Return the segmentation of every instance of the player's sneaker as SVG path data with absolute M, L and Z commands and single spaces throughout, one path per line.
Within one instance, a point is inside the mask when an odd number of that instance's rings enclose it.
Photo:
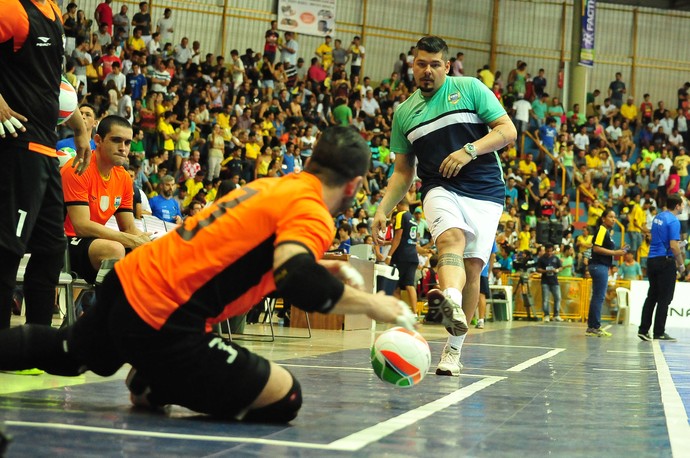
M 476 325 L 475 328 L 480 329 L 484 329 L 484 321 L 485 320 L 482 319 L 478 320 Z
M 135 407 L 144 408 L 154 410 L 161 408 L 160 406 L 153 404 L 148 400 L 148 395 L 150 394 L 151 390 L 149 386 L 149 382 L 139 375 L 136 369 L 132 367 L 126 378 L 125 382 L 130 392 L 130 400 Z
M 14 371 L 2 371 L 9 374 L 17 375 L 32 376 L 36 376 L 41 375 L 45 373 L 43 370 L 35 368 L 31 368 L 31 369 L 20 370 Z
M 559 322 L 563 322 L 565 320 L 559 316 L 555 316 L 553 319 L 553 321 Z
M 462 336 L 468 332 L 468 326 L 466 317 L 460 305 L 456 303 L 446 296 L 438 289 L 432 289 L 427 294 L 429 309 L 429 313 L 432 317 L 436 317 L 440 314 L 442 318 L 441 322 L 449 333 L 454 336 Z
M 592 328 L 587 328 L 586 333 L 584 333 L 588 336 L 603 337 L 610 337 L 613 335 L 610 333 L 600 328 L 596 329 Z
M 672 341 L 674 342 L 678 340 L 677 339 L 672 337 L 665 333 L 663 335 L 654 337 L 655 340 Z
M 544 316 L 543 318 L 543 322 L 549 322 L 550 320 L 549 316 Z
M 647 333 L 640 333 L 638 332 L 637 336 L 643 341 L 652 341 L 652 340 L 651 336 Z
M 436 370 L 436 375 L 453 376 L 459 376 L 461 370 L 463 366 L 460 362 L 460 352 L 447 345 L 446 345 L 443 350 L 440 361 Z

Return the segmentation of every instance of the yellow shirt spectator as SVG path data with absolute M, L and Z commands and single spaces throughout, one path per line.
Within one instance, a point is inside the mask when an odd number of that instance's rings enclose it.
M 649 254 L 650 249 L 650 245 L 646 238 L 645 238 L 640 246 L 639 253 L 640 258 L 647 258 Z
M 266 137 L 271 137 L 275 132 L 275 128 L 273 124 L 269 119 L 266 119 L 261 122 L 262 135 Z
M 632 207 L 629 215 L 628 232 L 641 232 L 646 223 L 646 216 L 644 211 L 639 204 L 634 204 Z
M 222 112 L 217 115 L 217 124 L 221 127 L 222 133 L 224 140 L 228 142 L 231 141 L 230 124 L 230 114 Z
M 183 201 L 183 207 L 187 207 L 191 203 L 193 199 L 204 186 L 203 181 L 200 179 L 204 177 L 202 175 L 198 175 L 199 178 L 190 178 L 185 182 L 185 186 L 187 190 L 187 197 Z
M 599 218 L 603 213 L 604 209 L 594 204 L 589 206 L 588 213 L 587 226 L 595 226 L 597 225 L 597 221 Z
M 551 182 L 549 178 L 545 177 L 539 181 L 539 192 L 541 196 L 545 195 L 545 194 L 551 187 Z
M 137 38 L 136 39 L 133 35 L 127 39 L 127 45 L 134 51 L 141 51 L 146 49 L 146 44 L 142 38 L 141 37 Z
M 580 249 L 578 250 L 582 251 L 586 250 L 592 247 L 593 243 L 593 237 L 591 234 L 586 236 L 582 234 L 577 237 L 576 242 L 576 246 Z
M 173 137 L 175 134 L 175 130 L 172 125 L 168 123 L 165 119 L 160 119 L 158 126 L 158 130 L 159 134 L 164 135 L 168 135 L 168 138 L 163 140 L 163 146 L 164 150 L 170 152 L 174 151 L 175 143 Z
M 332 51 L 333 53 L 333 48 L 327 43 L 322 43 L 316 50 L 316 54 L 321 57 L 324 70 L 328 71 L 331 66 L 333 62 Z
M 531 236 L 529 230 L 523 230 L 519 232 L 518 237 L 518 251 L 528 251 L 530 248 L 530 240 Z
M 494 74 L 492 73 L 490 69 L 482 69 L 479 74 L 479 76 L 481 80 L 489 89 L 493 89 L 495 78 Z
M 586 163 L 586 167 L 591 170 L 592 169 L 600 168 L 601 166 L 601 161 L 598 156 L 599 155 L 591 155 L 591 154 L 585 156 Z
M 628 105 L 630 104 L 625 104 L 621 106 L 620 112 L 622 116 L 627 120 L 632 122 L 636 121 L 638 114 L 637 106 L 634 104 Z
M 674 165 L 678 170 L 678 174 L 680 177 L 684 177 L 688 175 L 687 167 L 690 163 L 690 158 L 687 154 L 683 154 L 675 157 L 674 161 Z
M 536 162 L 530 161 L 528 164 L 525 160 L 521 160 L 519 163 L 519 170 L 522 175 L 532 176 L 530 175 L 537 170 Z
M 245 144 L 246 150 L 246 158 L 255 161 L 258 157 L 260 154 L 260 148 L 261 148 L 259 144 L 255 142 L 251 142 L 250 144 L 249 142 Z

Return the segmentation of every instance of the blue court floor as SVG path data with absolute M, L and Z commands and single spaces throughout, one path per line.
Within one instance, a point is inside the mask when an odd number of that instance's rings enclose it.
M 283 364 L 297 376 L 303 387 L 304 404 L 298 418 L 289 425 L 265 425 L 219 422 L 176 407 L 165 415 L 131 410 L 124 381 L 127 367 L 108 380 L 89 375 L 70 379 L 45 375 L 34 377 L 0 374 L 0 419 L 13 439 L 6 456 L 235 456 L 482 457 L 545 456 L 580 457 L 690 457 L 690 331 L 668 329 L 680 341 L 675 343 L 640 342 L 634 327 L 612 326 L 613 338 L 585 337 L 583 323 L 489 323 L 484 331 L 471 330 L 461 356 L 465 367 L 460 378 L 440 377 L 430 373 L 418 386 L 401 390 L 379 381 L 370 369 L 368 352 L 372 334 L 365 331 L 315 331 L 312 339 L 278 339 L 274 342 L 240 342 L 254 351 Z M 420 329 L 430 342 L 434 364 L 443 346 L 443 328 L 425 325 Z

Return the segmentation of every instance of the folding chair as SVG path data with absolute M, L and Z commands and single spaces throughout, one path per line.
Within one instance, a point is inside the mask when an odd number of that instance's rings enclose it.
M 246 333 L 236 334 L 235 340 L 258 340 L 270 342 L 274 342 L 276 337 L 300 339 L 308 339 L 312 337 L 311 327 L 308 314 L 305 312 L 307 327 L 307 336 L 289 335 L 282 335 L 276 336 L 272 319 L 278 297 L 271 294 L 263 298 L 264 314 L 262 324 L 265 324 L 267 320 L 270 328 L 270 335 L 266 334 Z M 234 339 L 230 329 L 230 321 L 229 319 L 225 321 L 228 328 L 228 337 L 231 342 Z
M 618 302 L 618 310 L 616 318 L 616 324 L 620 324 L 621 312 L 625 315 L 623 323 L 625 325 L 629 325 L 629 318 L 630 312 L 629 305 L 629 301 L 630 289 L 622 287 L 617 287 L 616 291 Z
M 65 292 L 65 317 L 67 324 L 71 324 L 76 321 L 75 304 L 73 292 L 73 284 L 74 280 L 69 271 L 63 268 L 59 276 L 57 287 Z M 25 254 L 21 261 L 17 272 L 16 279 L 17 285 L 23 285 L 27 265 L 30 258 L 30 254 Z M 68 257 L 66 252 L 65 257 L 65 261 L 68 262 Z

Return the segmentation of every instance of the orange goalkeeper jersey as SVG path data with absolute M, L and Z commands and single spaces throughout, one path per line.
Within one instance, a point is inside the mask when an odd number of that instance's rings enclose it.
M 129 303 L 141 318 L 155 329 L 196 330 L 204 327 L 208 330 L 212 324 L 246 312 L 266 295 L 275 290 L 273 275 L 273 256 L 275 247 L 283 243 L 296 243 L 305 247 L 318 261 L 329 247 L 334 233 L 333 220 L 323 200 L 321 183 L 314 175 L 304 172 L 283 177 L 257 180 L 222 197 L 193 217 L 187 218 L 182 226 L 159 239 L 134 250 L 114 266 Z

